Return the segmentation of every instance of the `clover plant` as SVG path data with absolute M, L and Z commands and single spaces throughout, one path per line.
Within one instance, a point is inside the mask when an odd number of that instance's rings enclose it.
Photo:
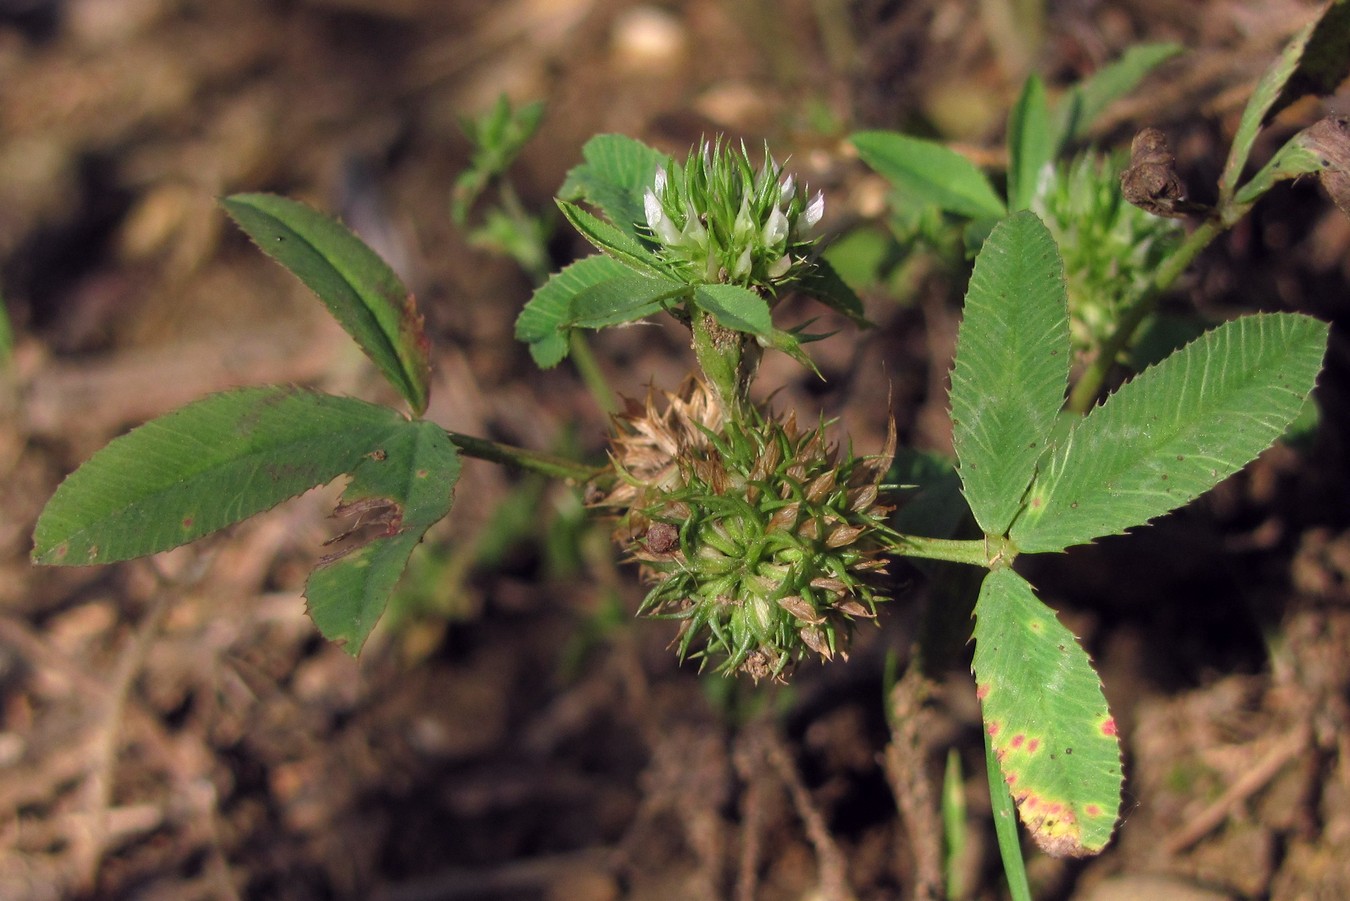
M 470 455 L 586 485 L 591 504 L 613 516 L 615 540 L 649 587 L 639 611 L 678 623 L 676 653 L 722 672 L 785 680 L 801 659 L 846 657 L 851 631 L 892 602 L 884 570 L 897 557 L 969 563 L 983 570 L 971 636 L 996 808 L 1014 802 L 1031 836 L 1052 855 L 1091 855 L 1104 849 L 1118 821 L 1123 770 L 1116 726 L 1087 653 L 1013 565 L 1021 554 L 1056 553 L 1140 526 L 1187 503 L 1251 461 L 1280 436 L 1309 400 L 1327 343 L 1327 325 L 1298 313 L 1251 315 L 1220 325 L 1122 385 L 1105 401 L 1065 416 L 1074 352 L 1069 276 L 1055 231 L 1036 214 L 1039 172 L 1109 92 L 1091 81 L 1051 113 L 1033 80 L 1014 114 L 1014 144 L 1006 203 L 979 172 L 943 147 L 873 132 L 853 137 L 868 162 L 941 198 L 946 208 L 988 220 L 967 289 L 949 390 L 959 495 L 950 503 L 979 527 L 974 541 L 904 532 L 892 511 L 913 493 L 887 478 L 897 451 L 894 428 L 884 446 L 860 456 L 823 421 L 758 402 L 751 391 L 763 352 L 784 352 L 809 367 L 810 333 L 781 319 L 780 298 L 801 291 L 864 326 L 861 301 L 820 256 L 815 236 L 826 204 L 772 157 L 720 139 L 702 141 L 682 161 L 620 134 L 590 139 L 559 193 L 561 215 L 599 251 L 552 274 L 521 310 L 515 331 L 540 367 L 555 367 L 569 355 L 572 334 L 669 314 L 687 328 L 695 367 L 684 384 L 653 390 L 615 418 L 608 462 L 601 467 L 446 431 L 426 419 L 431 356 L 415 301 L 386 264 L 341 225 L 298 202 L 259 193 L 228 197 L 224 208 L 261 248 L 311 287 L 405 401 L 403 410 L 285 385 L 212 394 L 114 440 L 61 484 L 36 524 L 33 558 L 38 564 L 103 564 L 162 551 L 192 541 L 341 476 L 347 480 L 337 512 L 357 520 L 344 546 L 320 559 L 305 588 L 309 611 L 320 631 L 356 655 L 377 622 L 412 551 L 430 526 L 451 513 L 460 455 Z M 1258 127 L 1296 71 L 1317 22 L 1305 30 L 1262 82 L 1243 120 L 1216 207 L 1189 236 L 1170 235 L 1148 286 L 1121 248 L 1119 292 L 1135 302 L 1169 284 L 1207 241 L 1234 222 L 1276 180 L 1336 167 L 1298 138 L 1249 182 L 1238 182 Z M 1093 182 L 1087 216 L 1108 207 L 1094 161 L 1070 169 L 1065 185 Z M 1051 222 L 1075 199 L 1051 192 L 1039 207 Z M 1021 867 L 1015 840 L 1000 823 L 1009 875 Z

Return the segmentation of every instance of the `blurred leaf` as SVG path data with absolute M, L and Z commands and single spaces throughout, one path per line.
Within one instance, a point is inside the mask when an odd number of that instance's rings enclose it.
M 941 792 L 941 812 L 943 827 L 944 886 L 947 898 L 959 899 L 966 897 L 969 867 L 967 866 L 966 841 L 968 818 L 964 780 L 959 752 L 953 747 L 948 749 Z
M 431 525 L 448 515 L 460 466 L 455 447 L 444 430 L 426 421 L 411 422 L 400 419 L 396 428 L 387 433 L 376 452 L 365 455 L 354 470 L 337 513 L 352 512 L 373 517 L 380 531 L 358 547 L 340 552 L 321 562 L 308 579 L 305 592 L 311 617 L 324 636 L 342 645 L 349 654 L 356 656 L 385 609 L 411 553 Z
M 612 279 L 632 274 L 633 270 L 603 253 L 580 260 L 552 275 L 545 284 L 536 290 L 516 320 L 515 335 L 517 339 L 528 344 L 533 358 L 540 368 L 552 368 L 567 356 L 569 347 L 566 325 L 571 315 L 573 299 L 582 291 Z
M 506 94 L 501 94 L 492 109 L 476 119 L 461 119 L 461 129 L 474 146 L 469 168 L 457 178 L 452 194 L 452 218 L 459 225 L 465 224 L 470 208 L 490 182 L 506 172 L 541 123 L 545 107 L 542 101 L 529 102 L 518 109 L 513 108 Z
M 598 206 L 616 227 L 635 239 L 642 237 L 637 224 L 645 222 L 642 193 L 653 185 L 656 169 L 668 165 L 668 156 L 634 139 L 619 134 L 606 134 L 593 137 L 583 147 L 584 162 L 569 171 L 558 196 L 565 200 L 585 200 Z
M 352 470 L 407 422 L 397 411 L 358 400 L 316 393 L 292 387 L 264 387 L 214 394 L 148 423 L 110 442 L 63 482 L 40 515 L 35 531 L 33 561 L 42 564 L 82 565 L 114 562 L 171 549 L 240 521 Z
M 994 228 L 976 260 L 966 296 L 950 390 L 954 444 L 965 494 L 979 525 L 987 535 L 1004 536 L 1018 511 L 1065 399 L 1070 363 L 1070 345 L 1066 290 L 1062 262 L 1050 232 L 1032 212 L 1018 212 Z
M 882 176 L 924 201 L 933 203 L 947 211 L 972 218 L 1001 218 L 1005 213 L 1005 206 L 982 171 L 965 157 L 941 144 L 886 131 L 856 132 L 850 139 L 865 162 Z
M 545 280 L 551 266 L 547 251 L 547 244 L 551 227 L 544 219 L 515 215 L 495 206 L 485 212 L 483 224 L 469 233 L 469 240 L 472 246 L 502 254 L 513 260 L 538 283 Z
M 1055 107 L 1052 128 L 1052 156 L 1058 156 L 1067 145 L 1083 139 L 1097 118 L 1108 105 L 1132 91 L 1146 75 L 1163 62 L 1182 52 L 1183 48 L 1180 44 L 1157 43 L 1137 45 L 1127 49 L 1117 61 L 1104 67 L 1085 80 L 1071 87 Z
M 905 487 L 899 508 L 892 518 L 891 525 L 902 533 L 935 538 L 953 538 L 966 520 L 968 507 L 961 492 L 961 482 L 953 460 L 935 453 L 900 447 L 885 483 Z M 928 563 L 917 559 L 912 561 L 916 566 Z
M 1285 47 L 1281 54 L 1260 79 L 1245 107 L 1231 146 L 1229 156 L 1219 181 L 1220 207 L 1224 206 L 1233 196 L 1246 165 L 1253 145 L 1262 125 L 1274 108 L 1287 83 L 1298 69 L 1308 42 L 1318 27 L 1320 19 L 1311 22 L 1297 33 Z M 1344 6 L 1339 2 L 1334 6 Z
M 373 250 L 338 222 L 298 202 L 268 194 L 238 194 L 221 200 L 227 212 L 265 253 L 290 270 L 322 300 L 331 313 L 405 399 L 416 416 L 424 412 L 427 406 L 430 376 L 429 347 L 414 299 L 394 272 Z
M 1008 210 L 1013 211 L 1027 209 L 1031 204 L 1043 169 L 1051 162 L 1055 149 L 1049 126 L 1049 110 L 1043 81 L 1034 74 L 1027 79 L 1022 92 L 1009 117 L 1007 142 L 1010 162 L 1008 172 Z
M 1036 597 L 1032 586 L 1012 569 L 993 570 L 984 579 L 975 613 L 973 669 L 985 727 L 999 768 L 1017 806 L 1021 820 L 1041 848 L 1053 856 L 1087 856 L 1100 852 L 1110 840 L 1119 808 L 1123 776 L 1117 728 L 1104 699 L 1100 681 L 1085 651 L 1049 608 Z
M 1297 69 L 1291 74 L 1265 117 L 1267 121 L 1278 112 L 1304 96 L 1310 95 L 1325 96 L 1335 93 L 1350 73 L 1350 3 L 1345 0 L 1333 0 L 1322 8 L 1300 57 Z
M 1187 503 L 1251 461 L 1281 435 L 1303 407 L 1313 387 L 1326 348 L 1328 325 L 1301 314 L 1250 315 L 1220 326 L 1130 381 L 1086 416 L 1050 456 L 1027 493 L 1026 508 L 1013 527 L 1009 537 L 1023 552 L 1052 552 L 1141 525 Z
M 861 300 L 827 260 L 819 258 L 815 260 L 797 286 L 798 289 L 834 310 L 846 316 L 856 324 L 864 327 L 871 326 L 864 315 Z

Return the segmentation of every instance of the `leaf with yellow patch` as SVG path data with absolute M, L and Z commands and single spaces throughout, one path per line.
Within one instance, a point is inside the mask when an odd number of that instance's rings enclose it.
M 1010 569 L 993 570 L 984 580 L 976 608 L 974 669 L 984 722 L 1004 781 L 1016 803 L 1021 820 L 1041 848 L 1053 856 L 1090 857 L 1108 844 L 1117 819 L 1123 776 L 1115 722 L 1108 711 L 1099 680 L 1085 651 L 1022 577 Z

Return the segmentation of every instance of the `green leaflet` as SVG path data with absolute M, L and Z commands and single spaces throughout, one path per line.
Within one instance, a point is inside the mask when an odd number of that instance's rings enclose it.
M 1279 437 L 1299 412 L 1313 388 L 1327 342 L 1328 325 L 1300 314 L 1250 315 L 1219 326 L 1138 376 L 1093 410 L 1060 443 L 1038 473 L 1027 495 L 1025 511 L 1014 524 L 1009 536 L 1022 552 L 1050 552 L 1121 532 L 1180 507 L 1247 464 Z
M 723 327 L 769 339 L 773 332 L 771 314 L 767 303 L 761 295 L 750 289 L 738 285 L 713 283 L 696 286 L 694 293 L 694 301 L 697 306 L 713 315 Z
M 558 195 L 565 200 L 585 200 L 598 206 L 616 227 L 635 239 L 642 237 L 636 225 L 645 222 L 642 197 L 645 190 L 652 187 L 657 167 L 665 168 L 669 161 L 668 156 L 630 137 L 616 134 L 602 134 L 589 139 L 582 149 L 584 162 L 569 171 Z
M 516 319 L 515 338 L 528 344 L 536 364 L 542 368 L 552 368 L 566 357 L 569 351 L 566 324 L 572 315 L 573 300 L 581 292 L 615 278 L 633 275 L 633 270 L 608 256 L 600 254 L 577 261 L 551 276 L 545 284 L 538 288 Z
M 339 223 L 298 202 L 268 194 L 237 194 L 220 201 L 228 213 L 264 252 L 292 272 L 320 298 L 331 313 L 405 399 L 416 416 L 426 410 L 430 378 L 429 347 L 413 297 L 388 265 L 368 246 Z
M 1041 848 L 1053 856 L 1086 856 L 1100 852 L 1108 843 L 1117 819 L 1123 775 L 1116 725 L 1107 708 L 1099 680 L 1086 653 L 1050 609 L 1037 599 L 1030 584 L 1010 568 L 991 571 L 983 582 L 975 613 L 973 668 L 985 727 L 1000 769 L 1026 827 Z
M 343 495 L 339 513 L 349 512 L 378 524 L 379 532 L 360 546 L 322 562 L 310 576 L 305 591 L 311 617 L 324 636 L 343 645 L 346 651 L 355 657 L 384 611 L 411 553 L 430 526 L 449 514 L 460 465 L 454 445 L 443 430 L 429 422 L 402 422 L 382 440 L 377 451 L 363 457 Z
M 1064 401 L 1070 364 L 1067 300 L 1062 263 L 1050 232 L 1032 212 L 1020 212 L 995 227 L 976 260 L 965 302 L 950 390 L 954 444 L 965 494 L 980 527 L 989 535 L 1003 536 L 1017 513 Z
M 665 308 L 673 301 L 690 293 L 690 287 L 682 282 L 646 275 L 627 269 L 625 273 L 579 291 L 572 297 L 565 326 L 596 329 L 636 321 L 658 312 Z
M 570 224 L 597 249 L 609 254 L 632 268 L 651 274 L 661 274 L 663 270 L 661 262 L 657 256 L 649 251 L 639 240 L 630 234 L 592 215 L 576 205 L 559 199 L 557 204 Z
M 1300 31 L 1261 78 L 1246 105 L 1230 148 L 1230 152 L 1219 182 L 1221 202 L 1233 194 L 1251 151 L 1265 115 L 1275 101 L 1287 80 L 1294 71 L 1315 23 L 1311 23 Z
M 336 397 L 290 387 L 264 387 L 214 394 L 148 423 L 110 442 L 62 483 L 41 514 L 35 529 L 33 559 L 35 563 L 77 565 L 105 563 L 151 554 L 182 545 L 237 522 L 353 470 L 392 433 L 409 423 L 397 411 L 350 398 Z
M 1319 172 L 1327 167 L 1328 160 L 1305 144 L 1309 130 L 1305 129 L 1294 136 L 1269 160 L 1265 166 L 1236 192 L 1234 199 L 1237 204 L 1253 203 L 1278 182 L 1296 179 L 1303 175 Z
M 1015 211 L 1027 209 L 1033 199 L 1042 170 L 1051 162 L 1055 151 L 1049 124 L 1050 115 L 1044 84 L 1040 78 L 1034 74 L 1027 79 L 1020 97 L 1010 113 L 1007 140 L 1009 157 L 1008 182 L 1008 210 Z

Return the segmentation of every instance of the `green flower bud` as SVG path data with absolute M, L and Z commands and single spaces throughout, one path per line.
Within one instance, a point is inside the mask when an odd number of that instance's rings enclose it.
M 743 144 L 738 153 L 722 145 L 720 140 L 703 142 L 680 167 L 673 162 L 656 170 L 651 187 L 644 192 L 644 221 L 660 255 L 693 282 L 724 282 L 769 289 L 801 275 L 813 244 L 812 231 L 823 215 L 824 199 L 819 192 L 808 201 L 806 190 L 765 151 L 765 163 L 755 172 Z
M 1124 161 L 1086 153 L 1073 161 L 1045 169 L 1030 207 L 1041 217 L 1059 244 L 1064 261 L 1068 290 L 1071 333 L 1075 348 L 1081 352 L 1099 348 L 1114 330 L 1122 311 L 1131 307 L 1152 282 L 1153 272 L 1184 235 L 1179 222 L 1149 214 L 1125 201 L 1121 194 L 1118 174 Z

